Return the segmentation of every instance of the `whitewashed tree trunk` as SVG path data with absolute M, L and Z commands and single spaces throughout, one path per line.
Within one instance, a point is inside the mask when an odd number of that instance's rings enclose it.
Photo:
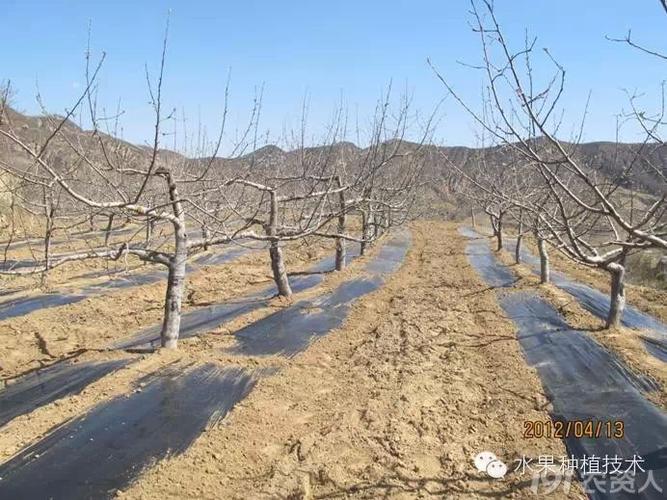
M 279 240 L 277 239 L 278 217 L 278 202 L 276 193 L 272 190 L 270 193 L 271 204 L 270 209 L 270 218 L 267 230 L 268 235 L 276 239 L 271 241 L 269 249 L 273 277 L 278 291 L 278 296 L 290 297 L 292 292 L 287 273 L 282 250 Z
M 540 258 L 540 281 L 543 285 L 550 282 L 550 265 L 548 252 L 546 247 L 546 243 L 544 239 L 537 237 L 538 250 Z
M 617 327 L 620 325 L 625 307 L 626 300 L 625 293 L 625 265 L 618 263 L 613 263 L 608 265 L 607 269 L 611 275 L 610 307 L 606 323 L 606 328 Z
M 360 254 L 362 257 L 365 253 L 367 246 L 367 240 L 369 232 L 368 229 L 368 214 L 366 210 L 361 210 L 362 222 L 362 240 L 360 244 Z
M 471 218 L 472 228 L 475 229 L 476 229 L 476 221 L 475 217 L 474 208 L 471 208 L 470 210 L 471 214 Z
M 168 277 L 163 324 L 161 334 L 161 344 L 163 348 L 176 349 L 180 332 L 181 312 L 182 299 L 185 293 L 186 271 L 186 266 L 188 255 L 185 215 L 176 184 L 169 171 L 160 172 L 166 178 L 169 189 L 169 196 L 173 212 L 179 222 L 174 222 L 174 253 L 170 259 L 168 270 Z
M 339 236 L 336 240 L 336 246 L 335 267 L 336 271 L 340 271 L 344 269 L 346 265 L 346 244 L 344 239 Z M 345 195 L 342 190 L 339 194 L 339 207 L 340 213 L 338 217 L 337 230 L 337 234 L 340 235 L 344 234 L 346 227 L 346 211 L 345 213 L 346 206 Z M 341 183 L 339 178 L 338 183 L 340 188 Z
M 187 253 L 185 233 L 182 228 L 177 230 L 176 239 L 176 250 L 168 269 L 168 279 L 166 296 L 165 301 L 165 308 L 161 338 L 162 347 L 169 349 L 176 349 L 180 330 L 182 300 L 185 290 Z
M 278 290 L 278 295 L 288 297 L 292 295 L 292 292 L 285 266 L 282 249 L 277 241 L 271 243 L 269 250 L 274 281 Z

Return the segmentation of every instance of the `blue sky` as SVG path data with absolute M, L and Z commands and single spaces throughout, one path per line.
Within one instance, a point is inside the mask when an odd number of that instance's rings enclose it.
M 102 102 L 113 108 L 120 97 L 124 111 L 124 138 L 139 143 L 150 138 L 151 116 L 144 74 L 145 63 L 155 71 L 168 10 L 172 10 L 165 84 L 165 105 L 185 111 L 191 130 L 200 117 L 205 127 L 216 128 L 228 70 L 232 70 L 230 128 L 242 126 L 257 86 L 265 86 L 261 127 L 276 142 L 284 129 L 297 126 L 303 95 L 309 94 L 311 134 L 318 135 L 341 95 L 352 113 L 367 116 L 383 88 L 392 79 L 396 88 L 407 87 L 414 96 L 414 105 L 427 114 L 446 94 L 425 62 L 428 56 L 471 103 L 477 100 L 482 88 L 482 75 L 456 62 L 479 63 L 479 45 L 469 26 L 469 0 L 265 1 L 202 1 L 0 0 L 3 21 L 0 33 L 0 79 L 10 79 L 18 90 L 17 108 L 33 114 L 39 111 L 35 101 L 37 82 L 47 108 L 58 113 L 71 104 L 81 90 L 88 23 L 92 23 L 93 51 L 108 53 L 101 79 Z M 604 39 L 605 35 L 622 36 L 631 28 L 636 39 L 654 47 L 667 48 L 667 17 L 656 0 L 496 0 L 499 18 L 510 39 L 520 43 L 526 28 L 538 38 L 538 46 L 547 47 L 567 69 L 568 88 L 564 103 L 572 114 L 580 112 L 591 90 L 592 105 L 585 136 L 587 140 L 614 139 L 615 115 L 625 106 L 624 88 L 644 91 L 654 98 L 661 81 L 667 77 L 666 64 Z M 470 145 L 475 142 L 472 122 L 450 98 L 443 103 L 436 141 L 450 145 Z

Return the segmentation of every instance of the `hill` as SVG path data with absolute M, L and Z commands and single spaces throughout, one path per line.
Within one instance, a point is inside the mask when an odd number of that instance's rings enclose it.
M 592 142 L 579 144 L 563 143 L 584 165 L 599 172 L 610 180 L 622 186 L 636 189 L 660 196 L 667 192 L 667 183 L 663 180 L 667 173 L 667 144 L 636 144 L 605 142 Z M 265 145 L 232 161 L 224 158 L 216 158 L 214 162 L 221 170 L 250 164 L 269 169 L 291 169 L 298 168 L 299 163 L 326 156 L 333 161 L 361 162 L 369 151 L 350 142 L 341 142 L 333 145 L 315 146 L 286 151 L 275 145 Z M 475 148 L 460 146 L 443 146 L 427 145 L 422 148 L 426 158 L 426 171 L 431 178 L 443 180 L 445 190 L 452 190 L 454 173 L 444 158 L 465 169 L 483 158 L 491 164 L 503 164 L 514 160 L 508 149 L 499 147 Z M 71 121 L 67 121 L 62 128 L 68 141 L 56 140 L 51 154 L 58 156 L 56 164 L 65 165 L 77 160 L 78 156 L 72 145 L 79 146 L 83 149 L 91 149 L 92 141 L 104 141 L 112 151 L 124 151 L 123 159 L 133 162 L 147 161 L 150 157 L 150 147 L 135 145 L 107 134 L 91 132 L 83 129 Z M 20 137 L 28 144 L 38 143 L 49 135 L 61 117 L 55 116 L 27 116 L 9 108 L 7 112 L 8 121 Z M 189 159 L 181 153 L 162 148 L 159 153 L 160 161 L 167 163 L 183 161 L 196 164 L 207 158 Z M 18 147 L 5 141 L 0 141 L 0 160 L 9 163 L 16 160 Z M 635 185 L 630 187 L 625 171 L 631 164 L 635 172 L 642 171 L 634 176 Z M 406 141 L 401 145 L 405 150 L 416 149 L 420 145 Z

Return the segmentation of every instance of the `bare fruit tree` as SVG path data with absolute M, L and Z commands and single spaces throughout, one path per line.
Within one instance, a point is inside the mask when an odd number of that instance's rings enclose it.
M 97 249 L 48 259 L 49 228 L 44 235 L 46 249 L 44 262 L 24 272 L 46 271 L 69 261 L 87 258 L 106 258 L 117 259 L 123 256 L 133 256 L 141 260 L 166 266 L 168 273 L 161 341 L 163 347 L 175 349 L 179 333 L 182 301 L 186 279 L 186 262 L 191 255 L 209 245 L 206 238 L 192 237 L 190 230 L 210 192 L 207 182 L 217 181 L 214 167 L 222 143 L 227 105 L 226 93 L 219 134 L 200 148 L 192 159 L 162 149 L 161 141 L 173 112 L 165 111 L 162 93 L 167 42 L 165 37 L 157 77 L 153 80 L 147 75 L 150 99 L 155 117 L 152 144 L 146 148 L 134 146 L 118 139 L 109 128 L 110 118 L 98 109 L 97 80 L 105 56 L 93 67 L 88 52 L 86 62 L 86 87 L 72 107 L 61 117 L 44 114 L 45 134 L 33 140 L 27 140 L 11 121 L 11 109 L 3 105 L 0 138 L 17 149 L 17 156 L 0 162 L 0 168 L 6 176 L 16 181 L 15 198 L 25 201 L 24 209 L 34 205 L 34 191 L 44 191 L 43 200 L 39 206 L 45 211 L 47 222 L 56 200 L 62 200 L 60 209 L 68 219 L 74 220 L 81 217 L 102 216 L 109 220 L 109 229 L 114 218 L 131 221 L 138 229 L 118 243 L 107 239 Z M 248 128 L 233 148 L 233 153 L 242 152 L 253 132 L 260 105 L 256 103 L 249 120 Z M 74 126 L 72 120 L 78 113 L 86 113 L 91 130 L 86 132 Z M 170 242 L 152 236 L 152 228 L 155 224 L 167 226 Z
M 578 152 L 585 123 L 583 119 L 577 132 L 568 143 L 558 138 L 562 122 L 561 98 L 565 90 L 565 69 L 545 50 L 543 59 L 534 59 L 536 40 L 528 40 L 514 51 L 506 39 L 495 15 L 493 4 L 489 0 L 471 1 L 475 32 L 479 35 L 482 50 L 482 63 L 478 65 L 486 79 L 487 97 L 480 112 L 465 102 L 441 74 L 436 73 L 447 90 L 497 143 L 511 150 L 531 167 L 532 175 L 539 179 L 550 200 L 547 208 L 501 192 L 499 199 L 525 211 L 534 222 L 535 228 L 556 248 L 578 262 L 607 271 L 611 278 L 611 303 L 606 326 L 619 325 L 625 302 L 625 263 L 627 254 L 653 247 L 667 248 L 665 221 L 666 200 L 664 191 L 656 196 L 641 197 L 636 193 L 637 179 L 650 174 L 665 183 L 665 174 L 660 166 L 652 163 L 650 152 L 656 145 L 654 131 L 662 122 L 661 118 L 645 128 L 645 140 L 633 151 L 633 155 L 615 175 L 605 175 Z M 539 68 L 546 75 L 535 76 Z
M 292 293 L 283 251 L 284 243 L 311 237 L 335 239 L 335 270 L 343 270 L 346 262 L 346 242 L 356 242 L 364 246 L 378 238 L 384 230 L 403 223 L 410 209 L 410 202 L 418 182 L 421 164 L 417 146 L 404 151 L 403 137 L 409 117 L 407 101 L 402 100 L 393 124 L 388 123 L 389 103 L 387 96 L 373 122 L 371 144 L 363 151 L 344 141 L 346 133 L 346 114 L 341 107 L 336 110 L 320 146 L 306 146 L 305 116 L 302 117 L 302 129 L 292 136 L 297 137 L 296 148 L 287 154 L 270 154 L 265 150 L 250 154 L 247 167 L 240 173 L 236 170 L 219 181 L 218 187 L 235 187 L 207 209 L 210 215 L 221 207 L 225 213 L 233 214 L 234 223 L 220 224 L 211 233 L 211 242 L 224 241 L 228 238 L 261 241 L 268 243 L 273 278 L 280 296 L 289 297 Z M 355 234 L 355 227 L 349 223 L 349 216 L 358 212 L 362 213 L 361 234 Z
M 270 147 L 258 149 L 261 96 L 256 98 L 245 128 L 232 139 L 225 136 L 228 96 L 225 89 L 219 130 L 211 139 L 200 135 L 187 155 L 164 149 L 163 138 L 174 132 L 168 126 L 175 121 L 175 110 L 166 108 L 162 92 L 168 39 L 165 35 L 156 77 L 151 79 L 147 68 L 148 93 L 154 116 L 151 143 L 142 148 L 123 141 L 119 133 L 120 110 L 110 115 L 99 104 L 99 76 L 105 56 L 93 65 L 89 49 L 86 56 L 85 89 L 63 116 L 53 116 L 43 108 L 41 133 L 31 137 L 17 122 L 8 102 L 9 90 L 4 92 L 0 114 L 0 139 L 8 144 L 16 154 L 0 160 L 3 185 L 10 193 L 13 203 L 47 223 L 37 238 L 43 257 L 24 269 L 10 272 L 45 272 L 73 260 L 133 258 L 167 267 L 167 279 L 160 344 L 166 348 L 177 348 L 188 258 L 200 251 L 234 242 L 256 241 L 268 245 L 272 273 L 280 297 L 292 295 L 283 252 L 284 244 L 310 237 L 336 240 L 336 270 L 343 270 L 346 260 L 345 242 L 352 241 L 364 245 L 377 239 L 386 230 L 407 221 L 419 185 L 423 162 L 420 150 L 431 129 L 428 120 L 417 144 L 403 140 L 411 122 L 410 101 L 406 96 L 392 110 L 388 91 L 371 122 L 370 145 L 362 152 L 345 144 L 346 112 L 338 107 L 319 147 L 306 146 L 305 115 L 295 151 L 272 159 Z M 62 255 L 51 255 L 51 237 L 56 229 L 68 234 L 66 230 L 84 225 L 92 229 L 96 218 L 105 221 L 105 230 L 83 251 Z M 350 214 L 365 213 L 360 229 L 348 222 Z M 116 220 L 128 226 L 121 238 L 113 237 Z M 220 154 L 226 141 L 230 150 L 224 159 Z M 75 119 L 88 124 L 88 130 L 74 124 Z

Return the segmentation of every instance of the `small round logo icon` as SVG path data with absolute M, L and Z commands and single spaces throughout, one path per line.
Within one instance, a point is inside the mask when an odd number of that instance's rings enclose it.
M 478 471 L 482 472 L 486 472 L 488 465 L 493 461 L 498 459 L 495 454 L 488 451 L 484 451 L 477 454 L 474 459 L 474 464 Z
M 506 475 L 507 471 L 507 466 L 502 461 L 498 460 L 492 460 L 487 466 L 486 471 L 489 476 L 495 479 L 501 479 Z
M 478 471 L 487 473 L 489 477 L 496 479 L 502 479 L 507 473 L 507 467 L 505 463 L 498 459 L 496 455 L 489 451 L 484 451 L 477 454 L 474 458 L 474 464 Z

